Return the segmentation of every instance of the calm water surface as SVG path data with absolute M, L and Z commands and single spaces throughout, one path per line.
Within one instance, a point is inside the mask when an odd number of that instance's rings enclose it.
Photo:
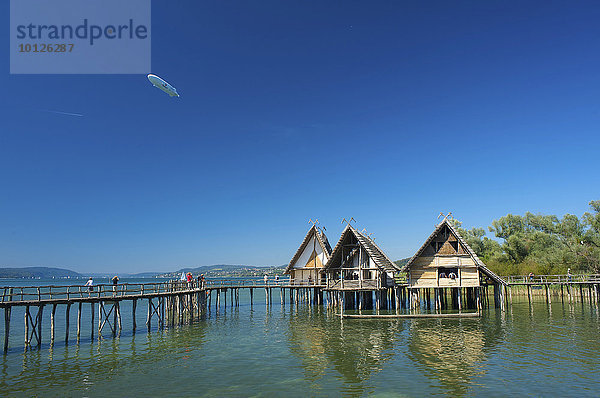
M 81 343 L 64 344 L 64 309 L 57 311 L 57 341 L 52 348 L 48 345 L 49 313 L 44 313 L 45 341 L 41 349 L 24 352 L 22 311 L 13 310 L 10 352 L 1 359 L 0 396 L 178 396 L 391 396 L 507 396 L 517 394 L 535 396 L 598 396 L 600 360 L 599 343 L 600 318 L 597 309 L 589 304 L 562 302 L 556 299 L 550 307 L 545 303 L 515 302 L 506 313 L 490 310 L 480 319 L 342 320 L 320 307 L 280 305 L 278 296 L 271 308 L 266 308 L 263 296 L 255 292 L 254 305 L 250 306 L 248 294 L 241 294 L 241 307 L 214 310 L 203 320 L 193 324 L 149 333 L 142 327 L 135 335 L 131 331 L 130 307 L 122 307 L 124 332 L 118 337 L 91 341 L 89 337 L 89 308 L 85 308 Z M 142 323 L 147 310 L 145 301 L 138 304 L 138 324 Z M 71 313 L 71 337 L 75 337 L 76 310 Z

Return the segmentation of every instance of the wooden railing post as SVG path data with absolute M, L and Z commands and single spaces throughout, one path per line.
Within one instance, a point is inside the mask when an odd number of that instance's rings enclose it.
M 5 322 L 4 345 L 4 353 L 8 352 L 9 343 L 10 325 L 11 315 L 11 311 L 12 307 L 8 305 L 5 309 Z M 8 288 L 8 297 L 6 301 L 12 301 L 13 292 L 13 288 Z M 5 300 L 6 292 L 6 288 L 4 288 L 3 303 Z

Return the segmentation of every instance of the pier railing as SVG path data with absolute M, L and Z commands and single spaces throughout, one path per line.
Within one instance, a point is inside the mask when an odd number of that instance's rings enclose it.
M 0 303 L 17 302 L 24 302 L 83 299 L 96 299 L 156 296 L 156 295 L 197 290 L 204 288 L 210 289 L 223 288 L 241 288 L 302 287 L 318 287 L 322 285 L 302 281 L 278 280 L 270 279 L 265 282 L 263 278 L 251 279 L 232 278 L 234 279 L 206 279 L 202 282 L 195 279 L 189 282 L 185 281 L 174 281 L 147 283 L 120 283 L 116 285 L 108 284 L 98 284 L 90 287 L 83 285 L 65 285 L 29 286 L 10 286 L 0 287 L 1 298 Z
M 365 289 L 369 290 L 376 289 L 380 289 L 381 285 L 379 280 L 374 280 L 370 279 L 366 280 L 353 280 L 349 279 L 347 280 L 339 279 L 337 280 L 330 280 L 327 286 L 328 289 L 356 290 Z
M 323 284 L 319 283 L 318 279 L 317 281 L 316 281 L 312 279 L 290 279 L 289 282 L 289 286 L 304 287 L 317 287 L 326 286 Z
M 0 291 L 2 295 L 1 302 L 23 302 L 55 300 L 89 299 L 98 298 L 144 296 L 148 296 L 166 293 L 199 289 L 201 283 L 197 281 L 188 282 L 170 281 L 171 282 L 147 283 L 124 283 L 115 285 L 109 284 L 102 284 L 94 285 L 90 287 L 82 285 L 68 285 L 62 286 L 58 285 L 38 286 L 12 286 L 0 287 Z
M 509 284 L 556 284 L 579 283 L 600 283 L 600 274 L 567 274 L 563 275 L 545 275 L 523 276 L 507 276 L 501 277 Z
M 215 288 L 224 287 L 274 287 L 289 286 L 291 281 L 282 279 L 278 280 L 270 279 L 265 282 L 263 278 L 251 279 L 234 278 L 232 279 L 205 279 L 205 287 Z
M 383 287 L 382 280 L 382 274 L 380 269 L 376 267 L 371 267 L 359 268 L 361 269 L 353 268 L 338 268 L 334 270 L 333 276 L 329 276 L 327 280 L 327 288 L 336 290 L 340 289 L 344 290 L 361 289 L 378 289 Z M 372 273 L 369 278 L 364 278 L 361 274 L 365 271 Z

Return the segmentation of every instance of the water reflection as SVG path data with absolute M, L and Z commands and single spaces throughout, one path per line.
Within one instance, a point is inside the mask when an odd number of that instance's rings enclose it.
M 294 313 L 289 317 L 290 327 L 288 334 L 291 352 L 301 360 L 306 381 L 313 383 L 323 376 L 328 367 L 328 362 L 325 356 L 326 325 L 323 319 L 308 318 L 310 311 L 303 309 Z
M 1 359 L 3 371 L 0 375 L 0 391 L 9 391 L 15 394 L 34 391 L 41 395 L 55 395 L 57 390 L 66 395 L 85 395 L 101 384 L 103 390 L 112 390 L 111 382 L 128 375 L 134 369 L 154 369 L 161 360 L 175 360 L 183 366 L 193 353 L 198 357 L 197 350 L 205 343 L 206 325 L 200 323 L 185 328 L 173 329 L 142 335 L 134 335 L 126 339 L 117 338 L 100 340 L 93 344 L 68 346 L 28 351 L 20 355 L 22 360 L 18 363 L 14 355 L 6 355 Z M 124 390 L 114 392 L 118 395 L 123 395 Z M 123 389 L 123 382 L 115 383 Z M 155 380 L 148 380 L 149 384 Z
M 464 396 L 475 383 L 477 378 L 485 374 L 485 363 L 489 352 L 504 339 L 503 319 L 498 318 L 489 322 L 484 322 L 480 319 L 425 319 L 412 321 L 409 328 L 408 347 L 407 355 L 422 372 L 437 386 L 445 393 L 452 396 Z
M 374 391 L 374 387 L 371 381 L 372 376 L 382 370 L 384 366 L 394 355 L 394 345 L 397 340 L 396 336 L 403 330 L 404 326 L 403 322 L 370 320 L 360 321 L 344 321 L 330 313 L 324 317 L 320 308 L 310 309 L 301 307 L 297 312 L 291 315 L 288 335 L 291 352 L 300 359 L 306 380 L 314 385 L 329 371 L 333 368 L 337 373 L 336 378 L 342 382 L 341 391 L 347 395 L 360 395 Z

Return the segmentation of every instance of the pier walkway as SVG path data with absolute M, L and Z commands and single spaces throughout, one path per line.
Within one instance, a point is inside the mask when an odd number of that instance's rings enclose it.
M 139 299 L 147 302 L 147 310 L 145 318 L 145 325 L 149 332 L 154 322 L 159 328 L 186 323 L 198 319 L 214 305 L 217 311 L 222 303 L 227 307 L 227 297 L 230 296 L 230 306 L 239 306 L 239 294 L 241 289 L 247 289 L 250 296 L 250 305 L 254 304 L 254 291 L 264 288 L 266 305 L 271 305 L 275 294 L 282 305 L 302 302 L 336 308 L 343 314 L 345 308 L 401 309 L 411 308 L 405 284 L 373 290 L 374 300 L 363 292 L 365 286 L 357 286 L 352 293 L 345 290 L 333 291 L 327 285 L 310 283 L 306 281 L 292 284 L 287 280 L 265 282 L 254 279 L 234 279 L 207 279 L 203 282 L 196 280 L 189 282 L 177 281 L 142 283 L 126 283 L 115 285 L 98 284 L 91 288 L 81 285 L 57 286 L 12 286 L 0 287 L 1 298 L 0 307 L 4 309 L 4 352 L 8 351 L 11 328 L 11 314 L 14 307 L 24 307 L 25 349 L 42 344 L 44 307 L 50 307 L 50 344 L 54 344 L 56 311 L 59 307 L 65 311 L 65 344 L 70 342 L 70 310 L 74 304 L 77 310 L 76 327 L 76 338 L 78 342 L 82 334 L 82 312 L 89 306 L 91 323 L 88 332 L 92 337 L 103 338 L 103 333 L 115 336 L 123 330 L 121 308 L 123 301 L 131 305 L 131 326 L 134 333 L 137 328 L 136 312 Z M 597 306 L 600 301 L 600 275 L 596 274 L 573 275 L 509 276 L 502 278 L 505 282 L 503 294 L 495 294 L 500 308 L 504 310 L 513 300 L 513 294 L 526 294 L 530 303 L 535 296 L 543 296 L 548 303 L 552 303 L 552 296 L 560 295 L 561 299 L 588 301 Z M 426 299 L 422 305 L 431 309 L 431 305 Z M 489 306 L 489 301 L 484 297 L 483 301 Z
M 271 281 L 267 283 L 244 279 L 208 279 L 203 282 L 195 280 L 189 282 L 177 281 L 146 283 L 99 284 L 89 288 L 82 285 L 72 285 L 24 286 L 20 287 L 12 286 L 0 287 L 1 298 L 0 307 L 4 309 L 4 352 L 8 352 L 11 328 L 11 314 L 14 307 L 24 307 L 25 337 L 24 341 L 26 349 L 32 346 L 40 347 L 42 343 L 44 307 L 50 307 L 50 344 L 54 344 L 56 312 L 58 308 L 65 308 L 65 343 L 70 342 L 70 314 L 73 304 L 77 308 L 76 337 L 79 342 L 82 332 L 82 312 L 89 306 L 91 323 L 90 334 L 93 340 L 95 335 L 99 338 L 108 333 L 114 336 L 121 333 L 122 328 L 121 303 L 126 302 L 131 304 L 132 331 L 137 330 L 137 305 L 139 300 L 147 300 L 148 309 L 145 321 L 147 329 L 151 330 L 153 322 L 161 328 L 167 325 L 183 324 L 198 318 L 214 303 L 216 310 L 220 307 L 222 302 L 227 307 L 227 297 L 229 292 L 231 306 L 239 306 L 239 289 L 249 289 L 251 305 L 254 300 L 255 289 L 264 289 L 267 305 L 272 304 L 274 292 L 279 291 L 280 303 L 285 304 L 289 292 L 289 303 L 308 301 L 323 304 L 322 286 L 317 284 L 303 284 L 291 285 L 286 281 Z
M 526 295 L 530 303 L 535 296 L 542 296 L 548 304 L 552 302 L 552 298 L 557 296 L 563 301 L 566 299 L 571 302 L 578 300 L 583 301 L 587 300 L 596 306 L 600 301 L 600 274 L 566 274 L 564 275 L 546 275 L 524 276 L 510 276 L 502 277 L 506 282 L 506 289 L 508 289 L 508 297 L 504 298 L 511 303 L 513 294 Z

